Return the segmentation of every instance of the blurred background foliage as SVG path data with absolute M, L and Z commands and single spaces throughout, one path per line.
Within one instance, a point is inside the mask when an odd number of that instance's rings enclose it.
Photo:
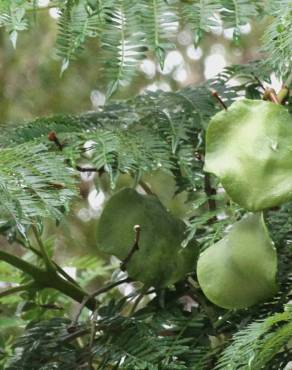
M 59 113 L 74 113 L 97 109 L 105 103 L 105 91 L 102 81 L 102 73 L 100 69 L 100 58 L 103 52 L 95 39 L 87 39 L 87 47 L 61 76 L 61 60 L 57 55 L 55 44 L 57 34 L 58 12 L 56 8 L 47 9 L 45 0 L 40 2 L 44 7 L 31 17 L 32 26 L 27 30 L 21 32 L 18 37 L 16 51 L 4 28 L 0 28 L 0 105 L 1 113 L 0 120 L 1 124 L 9 122 L 27 120 L 38 116 Z M 163 71 L 152 58 L 146 58 L 141 61 L 138 75 L 134 79 L 133 83 L 122 89 L 115 95 L 115 99 L 128 99 L 146 90 L 158 90 L 171 91 L 192 84 L 197 84 L 208 78 L 213 77 L 227 65 L 236 64 L 244 64 L 252 60 L 260 58 L 259 48 L 263 31 L 267 22 L 267 18 L 258 22 L 248 23 L 241 27 L 242 37 L 237 42 L 233 40 L 233 29 L 224 29 L 218 27 L 206 36 L 198 47 L 194 47 L 193 33 L 188 26 L 180 29 L 175 40 L 174 49 L 167 52 Z

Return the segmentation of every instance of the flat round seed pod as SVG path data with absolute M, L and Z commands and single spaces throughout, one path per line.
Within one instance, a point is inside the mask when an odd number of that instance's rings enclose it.
M 264 101 L 243 99 L 232 104 L 227 111 L 221 111 L 213 117 L 207 129 L 206 142 L 205 171 L 210 172 L 218 176 L 227 193 L 233 201 L 250 211 L 257 211 L 276 206 L 288 201 L 292 200 L 292 117 L 283 106 Z
M 249 215 L 233 225 L 227 236 L 204 251 L 199 257 L 197 265 L 197 274 L 199 283 L 204 293 L 210 301 L 221 307 L 231 309 L 248 307 L 273 296 L 277 289 L 275 279 L 277 267 L 277 255 L 272 241 L 269 236 L 261 214 L 249 214 Z
M 182 249 L 181 244 L 185 237 L 184 231 L 185 227 L 182 221 L 173 217 L 163 206 L 156 196 L 139 194 L 133 189 L 129 188 L 125 188 L 114 194 L 107 203 L 103 211 L 98 224 L 97 238 L 99 249 L 109 254 L 115 255 L 122 260 L 126 259 L 134 243 L 135 237 L 134 226 L 139 225 L 141 229 L 139 243 L 139 249 L 134 252 L 126 268 L 130 277 L 143 283 L 148 286 L 163 287 L 174 283 L 183 278 L 185 274 L 195 269 L 195 263 L 198 252 L 198 248 L 192 244 Z

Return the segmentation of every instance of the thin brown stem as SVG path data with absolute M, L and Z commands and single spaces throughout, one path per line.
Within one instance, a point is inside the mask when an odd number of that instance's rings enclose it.
M 77 164 L 76 169 L 80 172 L 98 172 L 98 169 L 94 167 L 82 167 L 78 165 Z
M 104 172 L 105 173 L 104 167 L 102 167 L 99 169 L 98 169 L 95 167 L 82 167 L 78 165 L 77 164 L 76 169 L 80 172 L 93 172 L 97 173 L 101 176 Z M 148 185 L 148 184 L 141 180 L 140 179 L 139 184 L 145 192 L 147 194 L 151 195 L 155 195 L 151 189 Z
M 81 329 L 77 331 L 77 330 L 71 333 L 70 333 L 62 338 L 61 341 L 63 343 L 67 343 L 80 337 L 86 335 L 90 333 L 90 329 L 86 328 L 87 329 Z
M 121 262 L 120 266 L 120 270 L 125 271 L 134 253 L 139 250 L 139 244 L 141 229 L 140 225 L 135 225 L 134 228 L 135 236 L 135 240 L 133 245 L 125 259 Z
M 257 76 L 253 75 L 253 76 L 258 83 L 258 84 L 265 92 L 265 88 L 263 84 L 259 78 Z
M 216 194 L 216 189 L 214 189 L 211 185 L 210 178 L 210 174 L 206 173 L 205 172 L 204 179 L 204 190 L 208 198 L 208 203 L 209 211 L 215 211 L 216 209 L 216 202 L 213 198 Z
M 270 88 L 267 88 L 265 91 L 263 98 L 264 100 L 268 100 L 276 104 L 280 104 L 280 103 L 278 99 L 277 95 L 274 89 Z
M 147 293 L 147 291 L 149 287 L 145 286 L 143 286 L 141 290 L 141 292 L 136 299 L 131 309 L 129 316 L 132 316 L 135 312 L 139 304 L 143 298 Z
M 55 132 L 53 131 L 51 131 L 48 135 L 48 140 L 54 142 L 59 149 L 60 150 L 62 151 L 63 149 L 63 145 L 58 138 Z
M 155 195 L 155 194 L 148 185 L 148 184 L 141 180 L 140 179 L 139 184 L 145 192 L 146 194 L 151 195 Z
M 212 95 L 225 110 L 227 110 L 227 106 L 226 105 L 219 95 L 218 96 L 218 92 L 216 90 L 212 90 L 211 93 Z
M 45 309 L 53 310 L 57 310 L 61 311 L 65 309 L 61 306 L 54 304 L 39 304 L 38 306 Z
M 135 312 L 138 306 L 142 299 L 143 299 L 144 295 L 142 292 L 140 295 L 139 293 L 139 295 L 135 301 L 132 307 L 130 312 L 130 316 L 132 316 Z
M 99 169 L 98 169 L 94 167 L 82 167 L 78 165 L 77 164 L 76 169 L 80 172 L 94 172 L 98 173 L 99 177 L 100 176 L 104 173 L 105 173 L 105 171 L 104 167 L 102 167 Z
M 112 283 L 110 283 L 101 288 L 100 288 L 87 296 L 85 296 L 82 302 L 77 314 L 72 322 L 72 324 L 71 326 L 75 327 L 77 323 L 83 310 L 87 304 L 89 300 L 94 298 L 101 294 L 106 292 L 122 284 L 128 283 L 132 281 L 130 278 L 126 278 Z

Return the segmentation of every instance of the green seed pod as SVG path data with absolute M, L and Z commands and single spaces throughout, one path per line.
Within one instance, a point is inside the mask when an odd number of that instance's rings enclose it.
M 232 104 L 227 111 L 220 112 L 213 117 L 207 129 L 205 165 L 204 170 L 215 174 L 220 180 L 227 193 L 233 201 L 250 211 L 257 211 L 276 206 L 288 201 L 292 200 L 292 117 L 283 106 L 264 101 L 244 99 Z
M 142 180 L 148 184 L 153 192 L 158 195 L 159 199 L 164 206 L 175 216 L 179 218 L 182 218 L 186 216 L 186 214 L 190 215 L 192 208 L 192 204 L 187 202 L 188 198 L 188 195 L 186 191 L 181 192 L 176 194 L 176 184 L 175 177 L 170 173 L 160 169 L 155 171 L 146 173 L 143 177 Z
M 139 249 L 134 252 L 126 266 L 129 276 L 134 279 L 142 282 L 147 286 L 163 287 L 174 283 L 183 278 L 185 274 L 194 270 L 198 249 L 193 243 L 182 249 L 181 244 L 185 237 L 185 226 L 183 222 L 173 217 L 163 206 L 156 196 L 148 195 L 142 195 L 130 188 L 124 188 L 116 193 L 110 198 L 105 207 L 99 221 L 97 234 L 97 238 L 99 249 L 109 254 L 116 255 L 119 259 L 124 260 L 128 257 L 135 240 L 134 226 L 139 225 L 141 229 L 138 245 Z
M 255 304 L 274 295 L 277 289 L 275 281 L 277 266 L 277 255 L 272 241 L 270 238 L 264 222 L 262 214 L 249 214 L 249 215 L 233 225 L 227 236 L 204 251 L 199 257 L 197 267 L 197 274 L 199 283 L 204 293 L 208 299 L 217 305 L 228 309 L 245 308 Z

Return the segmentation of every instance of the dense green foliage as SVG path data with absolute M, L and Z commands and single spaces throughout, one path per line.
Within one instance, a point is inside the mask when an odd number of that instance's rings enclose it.
M 233 27 L 233 43 L 240 43 L 241 26 L 255 19 L 267 19 L 271 22 L 264 35 L 263 49 L 266 57 L 259 61 L 227 67 L 221 74 L 199 86 L 190 86 L 174 92 L 149 92 L 125 101 L 108 102 L 100 111 L 73 115 L 62 115 L 40 118 L 33 121 L 7 125 L 0 131 L 0 240 L 12 242 L 11 248 L 0 248 L 0 281 L 13 283 L 9 289 L 0 292 L 1 307 L 0 326 L 0 364 L 3 369 L 19 370 L 72 369 L 184 370 L 233 369 L 283 369 L 292 357 L 291 276 L 291 236 L 292 208 L 290 202 L 264 210 L 264 218 L 278 254 L 277 294 L 243 310 L 226 310 L 215 305 L 206 298 L 198 282 L 195 269 L 168 287 L 150 288 L 128 278 L 116 262 L 101 254 L 94 244 L 91 253 L 69 262 L 79 270 L 76 280 L 69 276 L 55 252 L 58 243 L 63 247 L 66 238 L 58 239 L 59 230 L 65 229 L 72 247 L 74 243 L 74 227 L 67 221 L 72 218 L 76 221 L 76 204 L 81 203 L 78 186 L 86 202 L 88 196 L 79 175 L 90 177 L 90 189 L 107 199 L 114 195 L 127 176 L 126 184 L 150 194 L 154 191 L 165 207 L 169 201 L 171 212 L 185 223 L 182 249 L 192 240 L 203 251 L 213 248 L 226 234 L 229 226 L 242 218 L 246 211 L 228 197 L 217 178 L 204 171 L 205 135 L 210 119 L 222 108 L 215 97 L 219 95 L 227 109 L 239 98 L 261 99 L 264 93 L 262 84 L 270 82 L 271 73 L 278 75 L 288 86 L 279 95 L 287 110 L 291 111 L 292 104 L 287 92 L 291 84 L 291 1 L 170 1 L 158 0 L 148 1 L 120 0 L 94 1 L 49 1 L 47 6 L 60 8 L 59 29 L 56 45 L 62 60 L 62 73 L 69 66 L 69 62 L 82 52 L 88 38 L 95 38 L 104 51 L 101 56 L 109 97 L 121 86 L 129 84 L 136 72 L 138 63 L 145 54 L 152 53 L 162 69 L 166 51 L 174 47 L 174 37 L 181 25 L 188 25 L 192 31 L 195 46 L 216 26 Z M 1 4 L 0 23 L 7 31 L 15 46 L 19 32 L 33 25 L 33 19 L 43 10 L 35 1 L 3 0 Z M 85 244 L 87 234 L 96 233 L 99 213 L 94 220 L 81 225 Z M 93 292 L 89 284 L 98 277 L 99 289 Z M 155 184 L 155 176 L 170 180 L 161 182 L 161 188 Z

